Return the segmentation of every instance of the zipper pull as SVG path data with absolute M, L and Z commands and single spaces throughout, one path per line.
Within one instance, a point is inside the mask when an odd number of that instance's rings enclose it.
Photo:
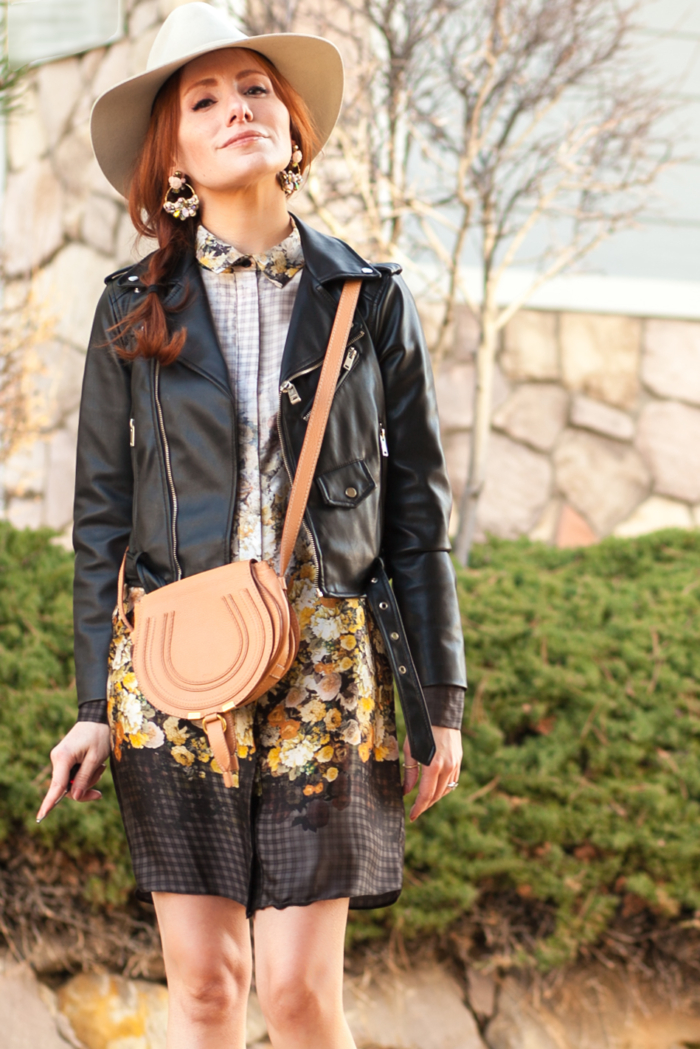
M 343 369 L 347 371 L 351 370 L 353 366 L 358 355 L 357 350 L 353 348 L 350 348 L 347 353 L 343 365 Z
M 301 402 L 301 398 L 296 388 L 292 382 L 287 380 L 280 386 L 280 393 L 287 393 L 290 402 L 293 406 Z
M 134 420 L 132 417 L 129 422 L 130 442 L 130 447 L 135 447 L 135 425 Z
M 380 424 L 379 433 L 379 437 L 381 453 L 384 458 L 389 456 L 388 446 L 386 436 L 386 430 L 384 426 Z

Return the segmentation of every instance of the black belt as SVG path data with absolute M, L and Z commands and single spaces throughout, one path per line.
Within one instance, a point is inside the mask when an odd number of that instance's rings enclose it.
M 399 608 L 382 560 L 378 558 L 373 566 L 367 590 L 367 597 L 372 614 L 381 632 L 399 695 L 413 759 L 423 765 L 429 765 L 434 757 L 436 748 L 427 705 L 409 648 Z

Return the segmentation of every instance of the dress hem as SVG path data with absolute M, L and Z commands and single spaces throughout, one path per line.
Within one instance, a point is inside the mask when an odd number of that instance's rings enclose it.
M 257 911 L 272 908 L 282 910 L 291 907 L 301 907 L 325 900 L 349 898 L 350 902 L 349 910 L 360 910 L 375 909 L 393 905 L 401 895 L 402 887 L 379 894 L 367 894 L 354 896 L 335 892 L 331 895 L 325 896 L 318 896 L 311 899 L 292 900 L 282 903 L 269 902 L 251 909 L 248 900 L 244 901 L 231 894 L 202 891 L 186 891 L 162 887 L 150 889 L 137 888 L 135 894 L 139 901 L 153 904 L 152 892 L 164 892 L 182 895 L 207 896 L 218 896 L 233 900 L 246 908 L 246 917 L 251 918 Z

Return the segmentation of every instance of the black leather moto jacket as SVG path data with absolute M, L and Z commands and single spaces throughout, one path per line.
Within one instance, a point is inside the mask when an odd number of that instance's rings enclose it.
M 305 516 L 316 556 L 319 590 L 335 598 L 368 594 L 373 612 L 391 618 L 385 637 L 402 636 L 392 665 L 400 687 L 412 652 L 417 675 L 426 692 L 431 723 L 459 727 L 465 680 L 463 642 L 447 528 L 451 499 L 442 451 L 430 363 L 415 306 L 395 264 L 369 265 L 348 246 L 297 221 L 306 258 L 281 365 L 279 424 L 284 461 L 293 477 L 343 281 L 360 277 L 363 285 Z M 75 651 L 79 703 L 104 699 L 118 568 L 128 543 L 127 580 L 148 590 L 229 562 L 237 482 L 236 419 L 228 375 L 197 262 L 187 256 L 162 295 L 173 325 L 188 330 L 184 348 L 175 363 L 165 368 L 153 360 L 123 361 L 110 346 L 110 329 L 128 313 L 143 290 L 144 262 L 110 275 L 98 306 L 86 362 L 79 424 L 75 508 Z M 397 604 L 406 632 L 394 621 Z M 383 564 L 394 590 L 384 586 Z

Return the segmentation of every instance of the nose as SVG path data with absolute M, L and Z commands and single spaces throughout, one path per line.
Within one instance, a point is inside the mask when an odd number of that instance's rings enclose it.
M 235 91 L 233 91 L 229 103 L 229 111 L 228 124 L 229 126 L 237 122 L 241 123 L 248 122 L 253 120 L 253 114 L 246 97 Z

